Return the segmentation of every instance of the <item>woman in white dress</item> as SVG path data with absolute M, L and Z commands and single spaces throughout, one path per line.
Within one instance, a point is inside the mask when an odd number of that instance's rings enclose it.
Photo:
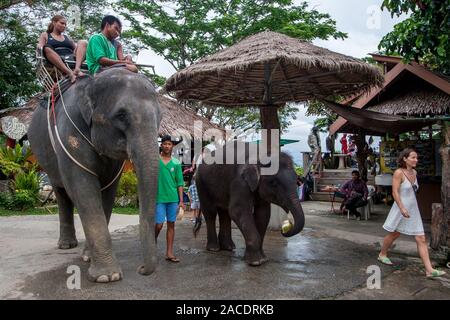
M 417 244 L 418 252 L 424 264 L 427 277 L 439 277 L 445 274 L 445 272 L 433 268 L 430 260 L 422 221 L 415 194 L 418 190 L 417 175 L 415 170 L 418 160 L 418 155 L 414 150 L 409 148 L 402 151 L 399 156 L 398 161 L 399 168 L 394 172 L 392 186 L 393 197 L 395 201 L 383 226 L 389 233 L 384 239 L 382 247 L 378 257 L 379 261 L 388 265 L 392 265 L 391 261 L 387 256 L 387 252 L 395 240 L 402 234 L 414 236 Z

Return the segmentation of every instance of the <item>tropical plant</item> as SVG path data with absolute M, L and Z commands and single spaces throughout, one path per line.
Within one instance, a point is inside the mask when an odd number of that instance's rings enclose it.
M 384 51 L 388 54 L 400 54 L 407 63 L 412 60 L 419 61 L 423 61 L 431 68 L 450 75 L 450 0 L 384 0 L 381 8 L 389 10 L 392 16 L 406 14 L 411 14 L 408 18 L 394 26 L 394 30 L 384 36 L 379 45 L 379 49 Z
M 138 183 L 136 174 L 132 171 L 128 171 L 128 172 L 123 173 L 120 179 L 117 194 L 118 197 L 125 196 L 136 196 L 137 194 L 137 187 Z
M 1 172 L 12 179 L 16 174 L 26 171 L 27 172 L 32 168 L 32 164 L 27 160 L 31 155 L 32 153 L 30 148 L 25 148 L 17 144 L 14 148 L 6 147 L 0 147 L 0 168 Z
M 13 183 L 14 184 L 14 188 L 16 192 L 20 192 L 25 190 L 29 191 L 37 196 L 40 188 L 39 183 L 39 177 L 35 169 L 36 168 L 34 168 L 27 172 L 19 172 L 15 177 L 15 179 Z

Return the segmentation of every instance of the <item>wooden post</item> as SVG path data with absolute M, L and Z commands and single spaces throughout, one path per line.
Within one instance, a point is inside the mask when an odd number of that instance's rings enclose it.
M 271 129 L 280 129 L 280 124 L 278 114 L 278 107 L 273 103 L 272 96 L 272 68 L 271 63 L 265 63 L 264 70 L 264 83 L 265 87 L 263 99 L 265 106 L 260 107 L 261 125 L 262 129 L 267 129 L 267 141 L 261 141 L 267 146 L 268 150 L 268 155 L 272 155 L 271 150 Z M 271 230 L 281 230 L 282 223 L 286 218 L 287 216 L 282 209 L 272 204 L 271 207 L 271 216 L 268 227 Z
M 368 154 L 366 149 L 365 148 L 365 133 L 363 130 L 359 130 L 359 132 L 356 138 L 357 151 L 357 155 L 358 167 L 361 177 L 362 180 L 366 182 L 368 181 L 367 176 L 368 173 L 366 164 L 367 160 L 367 156 Z
M 448 227 L 448 223 L 450 216 L 450 122 L 445 121 L 441 124 L 442 128 L 442 143 L 440 148 L 440 152 L 442 161 L 442 179 L 441 192 L 442 214 L 442 219 L 439 220 L 439 225 L 434 229 L 432 229 L 432 240 L 434 239 L 430 246 L 434 249 L 436 249 L 441 245 L 445 246 L 447 242 L 449 228 Z
M 439 203 L 433 203 L 432 206 L 432 213 L 431 232 L 430 247 L 435 250 L 439 249 L 440 245 L 445 245 L 445 243 L 442 243 L 441 234 L 440 230 L 445 220 L 444 219 L 443 209 L 441 204 Z

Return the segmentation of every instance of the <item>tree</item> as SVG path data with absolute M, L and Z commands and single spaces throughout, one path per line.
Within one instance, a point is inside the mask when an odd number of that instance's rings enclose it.
M 3 2 L 1 3 L 0 20 L 0 61 L 0 109 L 18 106 L 31 96 L 39 91 L 39 86 L 36 79 L 35 70 L 35 49 L 40 32 L 45 31 L 45 26 L 42 22 L 49 22 L 52 16 L 57 13 L 64 13 L 71 4 L 80 7 L 80 28 L 67 31 L 74 39 L 85 38 L 89 34 L 99 30 L 105 1 L 96 0 L 46 1 L 40 1 L 26 1 L 28 5 L 18 4 L 25 1 L 5 1 L 11 5 L 3 7 Z
M 38 87 L 33 64 L 35 35 L 29 32 L 25 26 L 26 21 L 22 15 L 18 13 L 9 13 L 5 11 L 0 11 L 0 24 L 1 28 L 0 35 L 0 55 L 3 59 L 0 59 L 0 109 L 3 109 L 16 106 L 38 91 Z
M 101 21 L 104 15 L 104 8 L 110 7 L 112 1 L 92 0 L 70 0 L 54 1 L 43 0 L 39 1 L 34 1 L 32 8 L 32 14 L 36 16 L 39 20 L 49 21 L 52 16 L 56 14 L 61 14 L 68 19 L 68 25 L 67 32 L 73 39 L 88 39 L 90 35 L 100 32 L 100 27 Z
M 131 28 L 123 34 L 124 38 L 129 38 L 132 46 L 137 50 L 141 48 L 149 48 L 169 62 L 177 72 L 205 56 L 232 45 L 245 37 L 264 30 L 271 30 L 309 41 L 317 38 L 326 39 L 330 37 L 344 39 L 347 35 L 342 32 L 337 31 L 335 21 L 331 19 L 329 15 L 308 8 L 308 4 L 304 2 L 297 6 L 290 0 L 162 0 L 139 1 L 121 0 L 117 3 L 123 15 L 130 22 Z M 195 104 L 191 106 L 194 110 L 210 119 L 217 118 L 222 125 L 227 125 L 241 128 L 254 128 L 259 121 L 259 115 L 256 109 L 247 108 L 243 109 L 202 108 Z M 280 120 L 283 130 L 297 109 L 292 107 L 284 107 L 280 113 Z
M 381 8 L 389 10 L 392 16 L 407 13 L 411 13 L 410 17 L 394 26 L 394 30 L 383 37 L 379 45 L 379 50 L 385 50 L 387 54 L 401 54 L 406 62 L 413 61 L 422 61 L 427 64 L 430 68 L 440 71 L 446 74 L 450 74 L 450 0 L 414 0 L 384 0 Z
M 26 2 L 28 5 L 32 5 L 33 3 L 33 1 L 31 0 L 24 1 L 18 0 L 1 0 L 0 3 L 0 10 L 3 10 L 20 3 Z

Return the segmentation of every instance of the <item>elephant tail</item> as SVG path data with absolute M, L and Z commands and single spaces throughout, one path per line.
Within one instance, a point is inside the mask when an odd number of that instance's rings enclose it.
M 193 233 L 195 239 L 200 229 L 202 224 L 202 220 L 201 216 L 196 218 L 195 223 L 193 229 Z

